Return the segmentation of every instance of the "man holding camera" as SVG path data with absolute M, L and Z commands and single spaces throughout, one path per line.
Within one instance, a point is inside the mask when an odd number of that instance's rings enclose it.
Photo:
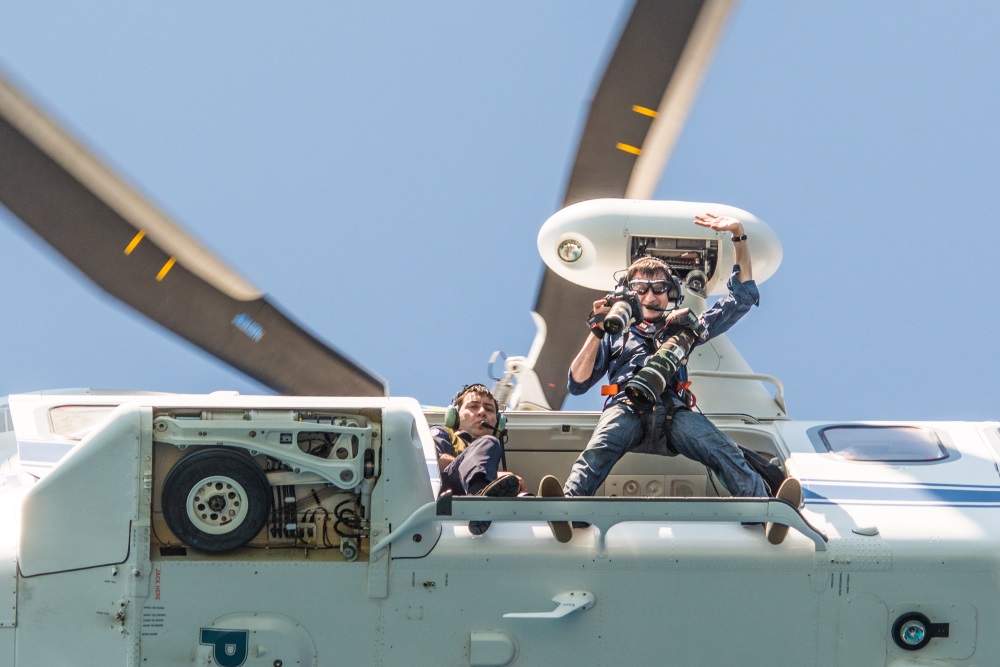
M 589 323 L 591 332 L 570 367 L 568 389 L 574 396 L 584 393 L 608 373 L 610 398 L 587 446 L 575 462 L 563 490 L 567 496 L 592 496 L 627 451 L 668 455 L 682 454 L 712 469 L 734 496 L 765 497 L 769 495 L 763 478 L 747 462 L 741 449 L 699 412 L 692 411 L 685 366 L 678 364 L 692 346 L 728 331 L 753 305 L 759 304 L 759 292 L 753 279 L 751 260 L 742 223 L 738 219 L 705 213 L 695 217 L 695 224 L 731 234 L 736 264 L 728 283 L 729 293 L 696 319 L 688 309 L 676 309 L 681 297 L 679 282 L 665 261 L 652 257 L 641 257 L 628 268 L 625 282 L 640 313 L 634 313 L 634 323 L 618 333 L 605 332 L 604 319 L 613 308 L 606 298 L 595 301 Z M 801 486 L 791 477 L 782 484 L 776 496 L 798 507 L 801 502 Z M 778 545 L 787 533 L 786 525 L 767 524 L 767 540 Z M 654 360 L 645 376 L 660 380 L 660 384 L 631 382 L 653 356 Z M 662 372 L 666 367 L 676 372 L 664 379 Z

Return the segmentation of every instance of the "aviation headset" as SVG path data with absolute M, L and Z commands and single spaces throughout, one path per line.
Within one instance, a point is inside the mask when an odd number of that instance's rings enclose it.
M 506 418 L 500 410 L 500 404 L 490 390 L 484 385 L 478 383 L 474 383 L 462 387 L 454 396 L 446 412 L 444 422 L 445 427 L 454 430 L 458 428 L 460 420 L 459 416 L 460 404 L 465 395 L 471 390 L 475 388 L 482 388 L 485 392 L 494 402 L 496 409 L 496 427 L 494 431 L 497 434 L 503 433 L 506 429 Z
M 652 255 L 646 255 L 634 261 L 627 271 L 625 279 L 627 282 L 634 278 L 632 268 L 639 260 L 650 260 L 659 265 L 666 274 L 669 285 L 667 290 L 668 302 L 674 304 L 668 310 L 679 307 L 684 298 L 680 280 L 667 262 L 660 258 Z M 647 268 L 640 272 L 648 272 Z

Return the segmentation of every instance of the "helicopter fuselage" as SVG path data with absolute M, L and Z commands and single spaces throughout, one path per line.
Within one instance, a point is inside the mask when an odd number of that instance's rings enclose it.
M 802 509 L 773 499 L 733 499 L 708 471 L 687 459 L 630 454 L 618 464 L 597 498 L 454 498 L 437 495 L 439 478 L 428 426 L 442 416 L 406 398 L 371 399 L 161 395 L 157 396 L 40 395 L 10 396 L 5 445 L 19 451 L 5 466 L 2 525 L 5 535 L 0 612 L 0 662 L 7 664 L 205 665 L 456 664 L 776 664 L 855 665 L 988 664 L 1000 655 L 1000 639 L 986 632 L 982 620 L 1000 615 L 997 578 L 1000 437 L 995 423 L 817 423 L 719 415 L 712 420 L 736 441 L 781 463 L 806 490 Z M 509 412 L 508 466 L 533 488 L 544 473 L 564 477 L 597 421 L 595 412 Z M 587 521 L 565 545 L 553 539 L 547 520 Z M 773 520 L 792 526 L 784 545 L 771 546 L 758 523 Z M 494 520 L 486 534 L 473 538 L 466 525 L 471 518 Z M 41 460 L 62 446 L 55 465 Z

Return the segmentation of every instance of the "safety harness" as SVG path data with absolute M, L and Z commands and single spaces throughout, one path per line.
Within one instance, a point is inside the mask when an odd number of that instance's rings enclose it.
M 446 426 L 440 426 L 447 433 L 451 445 L 454 451 L 455 458 L 463 452 L 471 441 L 467 441 L 460 435 L 459 432 Z M 465 433 L 464 431 L 460 433 Z
M 698 400 L 690 389 L 691 383 L 682 372 L 682 377 L 672 389 L 683 403 L 678 405 L 673 400 L 654 405 L 652 409 L 641 411 L 636 408 L 628 398 L 621 398 L 618 402 L 627 406 L 638 414 L 641 420 L 643 434 L 641 442 L 634 451 L 652 453 L 662 451 L 655 443 L 657 411 L 666 409 L 665 419 L 667 426 L 679 410 L 689 410 L 696 406 Z M 643 334 L 639 336 L 649 355 L 655 354 L 662 337 L 665 341 L 667 328 L 661 319 L 655 322 L 641 322 L 633 327 Z M 605 409 L 623 389 L 618 383 L 602 385 L 601 394 L 608 397 L 605 403 Z M 620 356 L 625 349 L 632 327 L 622 332 L 621 347 L 617 350 L 611 349 L 611 361 Z M 670 442 L 670 430 L 669 425 L 663 432 L 665 451 L 668 456 L 675 456 L 679 454 Z

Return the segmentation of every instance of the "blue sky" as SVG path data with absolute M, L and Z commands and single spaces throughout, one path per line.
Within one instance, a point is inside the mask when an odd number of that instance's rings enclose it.
M 558 206 L 588 102 L 627 10 L 622 2 L 384 3 L 303 2 L 279 8 L 269 3 L 0 2 L 0 67 L 131 183 L 316 334 L 385 377 L 393 393 L 441 404 L 464 382 L 486 381 L 486 362 L 493 349 L 524 355 L 535 333 L 529 316 L 542 268 L 535 247 L 536 230 Z M 1000 48 L 1000 4 L 909 1 L 813 3 L 752 0 L 737 6 L 656 198 L 720 202 L 749 210 L 772 225 L 784 243 L 784 265 L 762 287 L 762 303 L 730 335 L 754 369 L 783 379 L 791 415 L 806 419 L 997 419 L 996 289 L 991 282 L 999 227 L 993 209 L 1000 158 Z M 92 386 L 199 392 L 227 389 L 259 394 L 263 389 L 104 296 L 0 210 L 0 271 L 4 305 L 0 328 L 0 395 L 46 388 Z M 589 396 L 566 407 L 594 408 L 600 397 Z

